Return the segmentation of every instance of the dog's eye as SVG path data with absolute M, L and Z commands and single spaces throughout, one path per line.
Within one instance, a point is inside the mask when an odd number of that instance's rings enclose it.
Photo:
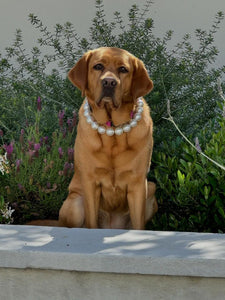
M 128 73 L 128 70 L 123 66 L 122 65 L 119 69 L 119 72 L 122 73 Z
M 97 64 L 93 67 L 95 70 L 100 70 L 101 72 L 104 68 L 105 67 L 101 64 Z

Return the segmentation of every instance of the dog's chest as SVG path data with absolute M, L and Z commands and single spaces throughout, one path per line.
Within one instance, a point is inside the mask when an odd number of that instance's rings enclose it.
M 124 211 L 128 209 L 127 198 L 127 186 L 129 183 L 130 174 L 132 173 L 130 160 L 131 160 L 134 154 L 129 148 L 127 143 L 125 139 L 124 140 L 120 139 L 120 143 L 117 143 L 114 139 L 114 143 L 111 139 L 107 145 L 102 147 L 98 154 L 99 156 L 99 164 L 97 164 L 95 171 L 95 178 L 97 183 L 101 188 L 101 208 L 107 211 L 113 210 L 118 211 Z
M 106 154 L 109 158 L 113 160 L 117 160 L 120 155 L 121 154 L 129 150 L 130 148 L 129 143 L 129 139 L 127 135 L 128 134 L 122 134 L 121 136 L 117 136 L 115 135 L 111 137 L 109 137 L 105 135 L 101 137 L 102 146 L 101 149 L 99 149 L 101 152 Z

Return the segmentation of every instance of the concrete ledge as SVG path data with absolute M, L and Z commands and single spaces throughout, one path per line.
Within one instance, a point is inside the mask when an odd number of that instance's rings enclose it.
M 87 290 L 86 284 L 89 284 L 89 288 L 95 288 L 95 292 L 90 293 L 90 298 L 83 297 L 83 299 L 105 299 L 107 293 L 107 299 L 137 299 L 137 295 L 133 297 L 138 290 L 139 299 L 213 299 L 223 299 L 225 292 L 225 234 L 219 234 L 141 231 L 73 229 L 50 227 L 18 226 L 10 225 L 0 225 L 0 266 L 1 292 L 5 290 L 6 295 L 8 295 L 7 284 L 9 277 L 16 282 L 20 279 L 21 298 L 20 298 L 15 283 L 13 286 L 18 299 L 30 299 L 27 295 L 33 291 L 39 279 L 42 287 L 49 282 L 49 278 L 51 274 L 52 289 L 58 290 L 61 281 L 65 279 L 64 286 L 72 285 L 67 289 L 79 294 Z M 182 286 L 185 290 L 195 286 L 198 297 L 186 298 L 184 292 L 180 298 L 180 290 Z M 57 296 L 50 293 L 46 298 L 40 296 L 41 287 L 37 299 L 81 299 L 80 297 L 68 298 L 57 292 Z M 106 290 L 101 284 L 104 280 L 118 283 L 110 290 Z M 170 284 L 174 287 L 177 292 L 171 291 L 171 298 L 168 293 Z M 27 282 L 31 281 L 29 288 L 32 289 L 32 282 L 34 282 L 33 290 L 28 290 Z M 121 294 L 121 287 L 124 282 L 124 293 Z M 103 298 L 99 298 L 99 292 L 102 288 L 102 292 Z M 114 293 L 113 298 L 109 297 L 108 292 Z M 135 292 L 131 284 L 136 282 Z M 200 283 L 196 287 L 196 280 Z M 149 286 L 148 294 L 145 290 Z M 169 297 L 162 297 L 163 293 Z M 58 278 L 54 283 L 53 278 Z M 150 298 L 154 294 L 156 298 Z M 72 281 L 73 277 L 77 284 Z M 96 289 L 98 285 L 100 290 Z M 159 294 L 155 294 L 156 290 Z

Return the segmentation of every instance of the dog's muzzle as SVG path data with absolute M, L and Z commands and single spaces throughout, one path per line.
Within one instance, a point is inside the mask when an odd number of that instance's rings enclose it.
M 102 87 L 102 91 L 101 96 L 98 101 L 97 104 L 99 106 L 103 105 L 102 104 L 102 102 L 112 102 L 113 106 L 116 107 L 117 107 L 117 103 L 116 105 L 114 97 L 115 91 L 115 89 L 117 85 L 117 82 L 115 78 L 111 77 L 106 77 L 104 78 L 103 78 L 101 83 Z
M 105 97 L 109 97 L 113 98 L 115 90 L 115 88 L 117 85 L 117 81 L 112 77 L 107 77 L 103 79 L 102 80 L 102 96 Z

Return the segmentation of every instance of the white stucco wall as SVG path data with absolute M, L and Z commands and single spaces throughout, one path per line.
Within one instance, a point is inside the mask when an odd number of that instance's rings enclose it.
M 0 0 L 0 52 L 12 43 L 16 28 L 22 28 L 25 44 L 28 49 L 37 37 L 37 32 L 30 24 L 28 20 L 29 13 L 33 13 L 43 20 L 43 23 L 51 28 L 57 23 L 64 23 L 68 21 L 72 22 L 75 26 L 78 33 L 82 36 L 86 34 L 90 25 L 95 12 L 95 0 L 28 0 Z M 154 0 L 154 4 L 152 4 L 150 17 L 155 21 L 155 31 L 156 35 L 161 35 L 169 29 L 175 30 L 174 43 L 180 40 L 185 33 L 193 33 L 195 28 L 209 28 L 217 11 L 221 10 L 225 12 L 225 0 L 162 0 Z M 114 11 L 120 11 L 125 18 L 129 9 L 133 3 L 137 3 L 141 8 L 147 0 L 103 0 L 105 7 L 107 17 L 112 20 Z M 225 20 L 220 30 L 216 37 L 216 45 L 218 46 L 220 53 L 217 66 L 225 64 L 225 44 L 224 40 L 225 34 Z

